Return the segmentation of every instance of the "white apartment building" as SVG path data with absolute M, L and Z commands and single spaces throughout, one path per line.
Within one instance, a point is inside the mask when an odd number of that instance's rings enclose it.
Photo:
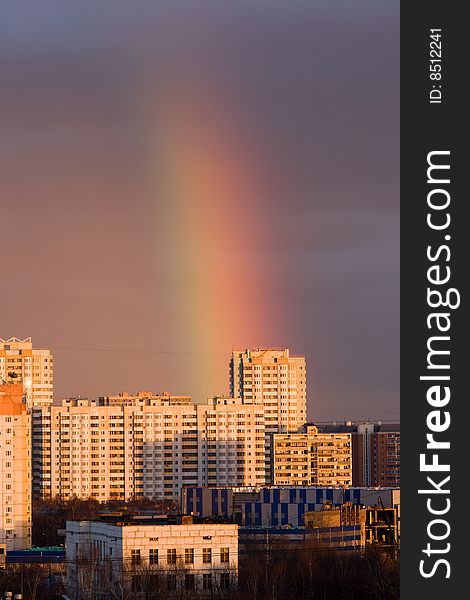
M 98 407 L 95 402 L 90 402 L 86 399 L 62 400 L 62 406 L 54 406 L 50 409 L 50 446 L 51 466 L 50 470 L 51 496 L 68 499 L 74 496 L 81 498 L 91 497 L 100 500 L 133 498 L 142 487 L 142 414 L 134 415 L 132 408 L 122 407 Z
M 200 478 L 202 485 L 217 486 L 237 486 L 246 485 L 251 486 L 264 485 L 266 481 L 265 454 L 265 442 L 266 430 L 264 405 L 246 405 L 234 398 L 221 398 L 217 397 L 207 401 L 205 405 L 197 405 L 198 417 L 198 428 L 200 432 L 200 451 L 199 460 Z
M 238 525 L 230 524 L 155 524 L 154 520 L 137 519 L 127 522 L 67 521 L 66 528 L 67 595 L 74 600 L 78 600 L 84 597 L 100 597 L 115 585 L 119 586 L 121 597 L 139 597 L 139 584 L 144 585 L 147 592 L 153 590 L 158 597 L 179 593 L 195 595 L 210 595 L 213 589 L 236 589 L 238 573 Z
M 21 384 L 1 384 L 0 389 L 0 546 L 10 550 L 17 550 L 31 547 L 31 494 L 31 421 L 23 394 L 23 388 Z
M 350 433 L 319 433 L 316 426 L 309 425 L 304 433 L 275 434 L 273 442 L 273 468 L 275 485 L 300 486 L 314 485 L 319 487 L 328 486 L 352 486 L 352 442 Z
M 62 405 L 35 410 L 33 416 L 44 428 L 43 449 L 51 448 L 44 455 L 40 472 L 35 474 L 35 480 L 41 480 L 44 485 L 37 488 L 39 495 L 68 499 L 74 496 L 81 498 L 94 498 L 100 501 L 112 499 L 127 500 L 136 497 L 144 497 L 173 500 L 178 499 L 182 486 L 211 485 L 261 485 L 265 483 L 265 438 L 264 407 L 260 405 L 245 405 L 233 398 L 214 398 L 201 405 L 181 401 L 181 397 L 164 396 L 136 397 L 131 404 L 127 395 L 122 405 L 116 404 L 109 405 L 102 399 L 98 402 L 85 399 L 62 400 Z
M 0 338 L 0 378 L 6 381 L 10 380 L 9 373 L 15 373 L 17 380 L 23 384 L 27 402 L 29 407 L 37 405 L 43 406 L 52 405 L 53 401 L 53 358 L 50 349 L 33 348 L 31 336 L 23 340 L 14 337 L 7 339 Z

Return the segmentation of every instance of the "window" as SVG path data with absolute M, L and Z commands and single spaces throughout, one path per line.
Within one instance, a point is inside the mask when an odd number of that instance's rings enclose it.
M 211 563 L 212 561 L 212 552 L 211 548 L 203 548 L 203 563 Z
M 188 590 L 194 590 L 195 588 L 195 575 L 193 574 L 186 574 L 185 577 L 185 589 Z
M 167 563 L 170 564 L 176 564 L 176 549 L 168 549 L 167 552 Z M 176 589 L 174 588 L 168 588 L 171 589 Z
M 221 548 L 220 551 L 220 562 L 223 563 L 229 563 L 229 548 Z
M 186 548 L 185 551 L 185 564 L 194 564 L 194 549 L 192 548 Z
M 212 574 L 203 574 L 203 588 L 204 590 L 208 590 L 212 589 Z
M 141 559 L 140 549 L 132 549 L 131 552 L 131 564 L 136 565 L 134 564 L 139 564 Z
M 230 574 L 228 573 L 222 573 L 220 577 L 220 584 L 222 589 L 225 590 L 229 589 L 230 587 Z
M 177 588 L 177 581 L 176 574 L 171 574 L 167 575 L 167 586 L 168 590 L 176 590 Z
M 158 549 L 149 549 L 149 563 L 152 564 L 158 564 Z

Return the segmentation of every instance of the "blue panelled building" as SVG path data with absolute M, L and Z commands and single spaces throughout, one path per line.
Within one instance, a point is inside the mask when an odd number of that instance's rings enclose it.
M 383 506 L 396 509 L 399 519 L 400 503 L 400 490 L 395 488 L 371 488 L 357 487 L 353 488 L 307 487 L 296 486 L 290 487 L 270 486 L 257 488 L 245 487 L 235 488 L 221 487 L 184 487 L 181 493 L 181 508 L 183 513 L 201 517 L 219 517 L 232 520 L 244 527 L 278 527 L 283 526 L 300 527 L 304 525 L 304 516 L 305 512 L 321 510 L 325 505 L 340 506 L 349 502 L 366 507 Z

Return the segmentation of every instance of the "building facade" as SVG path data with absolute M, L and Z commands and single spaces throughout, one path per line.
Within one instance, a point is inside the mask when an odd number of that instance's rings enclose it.
M 305 525 L 305 514 L 312 511 L 321 511 L 327 508 L 339 507 L 349 504 L 370 507 L 389 507 L 396 510 L 399 528 L 400 512 L 400 490 L 388 488 L 361 488 L 357 487 L 343 488 L 302 486 L 271 486 L 267 487 L 213 488 L 200 487 L 183 489 L 181 493 L 181 506 L 183 512 L 200 517 L 220 517 L 231 519 L 242 527 L 273 527 L 284 526 L 297 527 Z
M 44 489 L 46 495 L 50 493 L 50 420 L 47 410 L 42 410 L 53 405 L 53 391 L 54 369 L 53 357 L 50 349 L 34 348 L 31 337 L 22 340 L 15 337 L 7 339 L 0 338 L 0 379 L 11 382 L 18 382 L 23 385 L 26 402 L 32 413 L 33 493 L 39 496 Z
M 0 338 L 0 377 L 5 381 L 9 380 L 9 373 L 15 373 L 16 377 L 23 385 L 27 403 L 29 407 L 37 405 L 45 406 L 52 405 L 53 401 L 53 358 L 50 349 L 33 348 L 31 336 L 23 340 L 14 337 L 7 339 Z
M 31 421 L 21 384 L 1 384 L 0 389 L 0 547 L 4 547 L 6 551 L 23 549 L 31 546 L 32 491 L 31 486 Z
M 324 510 L 325 508 L 340 507 L 349 504 L 370 507 L 390 507 L 396 510 L 398 522 L 400 518 L 400 490 L 389 488 L 363 488 L 355 487 L 345 488 L 302 486 L 267 486 L 263 487 L 213 488 L 200 487 L 181 489 L 181 508 L 183 512 L 200 517 L 220 517 L 231 519 L 242 527 L 277 527 L 282 526 L 301 527 L 305 525 L 304 517 L 307 512 Z
M 233 398 L 216 398 L 210 400 L 204 405 L 197 405 L 198 417 L 198 428 L 201 436 L 199 460 L 200 472 L 200 480 L 206 485 L 212 486 L 229 485 L 235 486 L 246 485 L 265 485 L 267 477 L 265 459 L 265 443 L 266 433 L 265 410 L 263 405 L 246 405 Z
M 367 423 L 357 425 L 357 432 L 353 437 L 353 451 L 355 455 L 356 479 L 357 485 L 400 486 L 400 430 L 399 425 L 383 425 Z
M 290 355 L 289 349 L 261 349 L 251 350 L 247 349 L 243 351 L 233 351 L 229 366 L 230 388 L 231 397 L 239 397 L 244 404 L 263 404 L 266 411 L 266 428 L 268 433 L 284 433 L 297 431 L 306 423 L 306 365 L 305 356 L 298 356 Z
M 147 395 L 121 395 L 122 403 L 102 398 L 98 401 L 83 399 L 63 400 L 61 406 L 34 409 L 33 416 L 42 427 L 42 461 L 34 463 L 35 492 L 41 497 L 80 498 L 93 498 L 103 502 L 112 499 L 125 500 L 142 497 L 177 500 L 182 487 L 200 485 L 262 485 L 266 482 L 265 463 L 265 434 L 264 409 L 262 405 L 245 405 L 233 398 L 211 398 L 204 404 L 196 405 L 182 397 Z
M 274 434 L 273 439 L 273 463 L 274 485 L 285 485 L 352 486 L 352 454 L 351 433 L 319 433 L 317 426 L 309 425 L 304 433 Z
M 143 497 L 169 499 L 176 498 L 181 485 L 198 483 L 198 448 L 197 411 L 193 404 L 185 405 L 160 403 L 154 398 L 145 402 L 140 399 L 133 404 L 128 403 L 105 405 L 86 399 L 72 399 L 62 401 L 62 406 L 55 406 L 48 410 L 51 422 L 50 449 L 51 463 L 50 472 L 52 497 L 69 498 L 93 498 L 99 501 L 115 500 L 127 500 Z
M 229 373 L 230 393 L 232 397 L 239 397 L 244 404 L 260 405 L 264 407 L 265 415 L 265 459 L 266 483 L 273 483 L 273 435 L 277 433 L 299 432 L 306 422 L 306 365 L 305 356 L 292 356 L 288 348 L 278 349 L 266 348 L 264 349 L 233 350 L 229 366 Z
M 137 592 L 139 581 L 144 581 L 148 591 L 154 586 L 157 597 L 166 597 L 165 593 L 183 593 L 185 597 L 194 594 L 210 595 L 214 588 L 225 590 L 236 589 L 238 574 L 238 526 L 233 524 L 155 524 L 150 521 L 119 523 L 92 521 L 67 521 L 66 530 L 67 596 L 77 600 L 92 592 L 88 597 L 105 597 L 110 588 L 117 583 L 124 597 L 139 597 Z
M 392 546 L 398 544 L 399 537 L 398 516 L 399 512 L 397 506 L 384 507 L 379 505 L 368 507 L 350 503 L 346 503 L 339 506 L 329 506 L 322 510 L 309 512 L 304 515 L 305 526 L 318 531 L 327 528 L 340 528 L 361 527 L 361 545 L 379 545 Z
M 353 485 L 362 486 L 400 487 L 400 427 L 399 423 L 364 422 L 356 423 L 349 421 L 343 424 L 331 423 L 318 424 L 319 431 L 323 433 L 350 433 L 352 437 Z

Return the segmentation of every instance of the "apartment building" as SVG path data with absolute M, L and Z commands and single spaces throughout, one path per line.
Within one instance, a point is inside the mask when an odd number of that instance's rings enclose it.
M 32 455 L 34 476 L 33 481 L 33 493 L 40 494 L 44 490 L 45 495 L 50 493 L 50 453 L 49 418 L 46 411 L 42 412 L 42 408 L 51 406 L 53 402 L 53 387 L 54 367 L 52 354 L 50 350 L 33 347 L 32 338 L 20 339 L 14 337 L 7 339 L 0 338 L 0 379 L 10 382 L 17 382 L 23 385 L 27 405 L 32 411 Z
M 31 422 L 22 385 L 2 383 L 0 387 L 0 544 L 6 551 L 23 549 L 31 547 L 31 494 Z
M 198 481 L 198 457 L 197 414 L 194 405 L 164 405 L 141 403 L 105 406 L 87 399 L 62 400 L 62 406 L 55 406 L 50 409 L 51 496 L 68 499 L 74 496 L 82 498 L 90 497 L 102 501 L 113 499 L 125 500 L 145 496 L 150 497 L 173 498 L 184 483 L 194 483 Z
M 200 481 L 205 485 L 213 486 L 228 485 L 238 486 L 243 485 L 264 485 L 266 481 L 265 452 L 266 425 L 265 420 L 265 408 L 261 405 L 244 405 L 239 399 L 214 397 L 202 405 L 197 405 L 198 419 L 198 429 L 200 433 Z
M 273 468 L 275 485 L 302 486 L 308 485 L 323 486 L 352 486 L 352 450 L 351 433 L 319 433 L 317 426 L 309 425 L 304 433 L 274 434 L 273 439 Z
M 11 378 L 9 374 L 14 373 L 17 380 L 23 383 L 27 403 L 29 407 L 37 405 L 43 406 L 52 405 L 53 399 L 53 359 L 50 349 L 33 348 L 32 337 L 23 340 L 13 337 L 8 339 L 0 339 L 0 378 L 8 382 Z
M 353 485 L 366 486 L 400 487 L 400 423 L 364 422 L 355 423 L 347 420 L 344 424 L 332 423 L 318 423 L 319 431 L 326 433 L 350 433 L 352 437 Z
M 40 497 L 92 497 L 102 501 L 114 498 L 124 500 L 141 496 L 168 499 L 178 499 L 181 487 L 189 485 L 263 485 L 272 482 L 272 435 L 297 431 L 305 423 L 306 405 L 306 377 L 305 356 L 291 356 L 288 349 L 234 351 L 231 362 L 231 396 L 227 398 L 212 398 L 202 404 L 194 404 L 189 396 L 178 396 L 141 391 L 136 394 L 124 393 L 102 397 L 97 401 L 74 399 L 63 401 L 61 406 L 33 406 L 33 492 Z M 242 393 L 236 398 L 235 391 Z
M 229 366 L 230 386 L 230 393 L 232 397 L 239 397 L 244 404 L 261 404 L 265 406 L 265 413 L 266 427 L 268 433 L 285 433 L 298 431 L 306 422 L 306 365 L 305 356 L 298 356 L 290 355 L 289 349 L 260 349 L 252 350 L 248 349 L 241 351 L 233 351 Z
M 181 593 L 186 599 L 195 595 L 210 595 L 215 589 L 228 590 L 237 588 L 238 572 L 238 526 L 233 524 L 197 524 L 191 521 L 178 524 L 157 523 L 153 520 L 136 518 L 125 523 L 117 518 L 116 522 L 90 521 L 67 521 L 66 529 L 67 595 L 73 599 L 81 599 L 88 593 L 90 597 L 97 597 L 117 584 L 123 597 L 139 597 L 139 581 L 148 592 L 153 590 L 160 597 Z
M 229 366 L 230 392 L 231 396 L 240 398 L 244 404 L 263 405 L 265 413 L 265 461 L 266 483 L 273 483 L 273 468 L 272 459 L 273 453 L 272 436 L 277 433 L 287 433 L 299 431 L 306 422 L 306 364 L 305 357 L 291 355 L 289 349 L 264 348 L 264 349 L 233 350 Z
M 265 431 L 263 406 L 245 405 L 233 398 L 213 398 L 199 405 L 182 401 L 182 397 L 147 395 L 139 394 L 130 401 L 130 395 L 123 395 L 121 404 L 113 401 L 110 405 L 105 397 L 96 402 L 85 399 L 62 400 L 62 405 L 35 410 L 32 416 L 43 424 L 43 461 L 34 465 L 40 469 L 35 475 L 38 493 L 41 497 L 82 498 L 94 498 L 100 501 L 115 499 L 125 500 L 141 497 L 165 499 L 178 499 L 182 486 L 207 485 L 257 485 L 265 483 L 265 462 L 264 451 Z

